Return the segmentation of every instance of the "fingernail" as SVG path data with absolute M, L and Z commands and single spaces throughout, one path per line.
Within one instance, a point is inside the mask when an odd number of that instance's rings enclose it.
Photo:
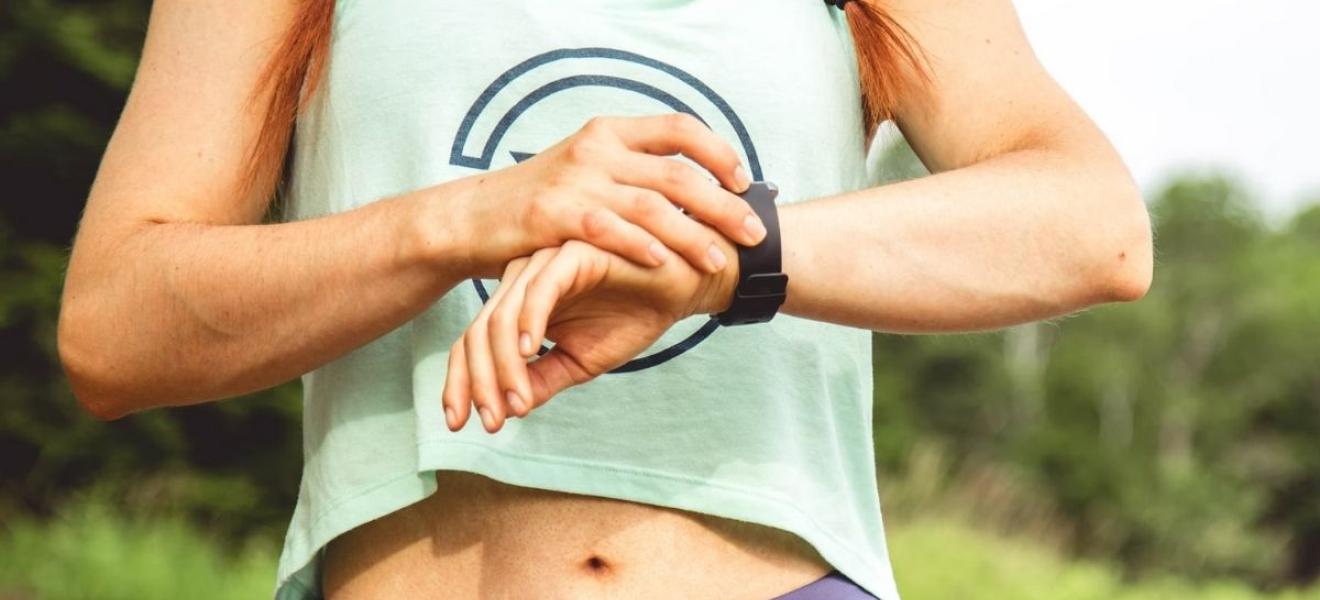
M 494 421 L 489 409 L 483 407 L 478 410 L 483 424 L 488 431 L 494 428 Z
M 727 259 L 723 252 L 714 244 L 711 244 L 708 249 L 708 254 L 716 270 L 723 269 L 727 263 Z
M 456 419 L 455 415 L 452 408 L 446 406 L 444 409 L 446 420 L 446 424 L 452 429 L 454 426 Z
M 533 351 L 531 338 L 529 333 L 525 332 L 522 332 L 519 337 L 519 346 L 521 353 L 525 356 L 530 355 Z
M 517 393 L 513 391 L 508 391 L 506 394 L 506 399 L 515 412 L 520 415 L 524 413 L 525 409 L 525 406 Z
M 658 242 L 652 242 L 648 248 L 649 252 L 659 263 L 663 264 L 668 258 L 669 254 L 665 247 Z
M 749 235 L 753 244 L 757 244 L 762 240 L 766 233 L 766 229 L 760 219 L 755 214 L 749 214 L 745 217 L 744 224 L 745 230 Z
M 739 192 L 744 191 L 750 187 L 751 180 L 745 168 L 741 164 L 736 167 L 734 175 L 739 187 Z

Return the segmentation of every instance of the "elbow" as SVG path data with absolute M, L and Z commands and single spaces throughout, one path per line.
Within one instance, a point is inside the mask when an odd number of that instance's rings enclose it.
M 1107 302 L 1132 302 L 1142 299 L 1149 291 L 1152 281 L 1152 270 L 1150 261 L 1128 261 L 1132 264 L 1115 267 L 1114 272 L 1109 279 L 1109 284 L 1103 292 L 1103 300 Z
M 1116 206 L 1111 212 L 1112 218 L 1107 220 L 1110 226 L 1099 228 L 1105 232 L 1099 248 L 1094 254 L 1095 261 L 1092 293 L 1099 302 L 1131 302 L 1139 300 L 1146 295 L 1152 285 L 1153 273 L 1153 235 L 1150 217 L 1145 203 L 1135 185 L 1128 180 L 1122 191 L 1118 194 Z
M 105 422 L 113 421 L 128 415 L 131 411 L 127 410 L 122 403 L 114 402 L 113 396 L 102 394 L 88 387 L 84 382 L 79 382 L 70 376 L 70 383 L 74 394 L 82 408 L 95 419 Z
M 60 363 L 73 394 L 82 408 L 95 418 L 102 421 L 116 420 L 133 412 L 122 391 L 124 387 L 116 383 L 112 359 L 106 356 L 104 346 L 85 333 L 85 329 L 76 315 L 77 311 L 66 302 L 61 308 L 57 332 L 57 347 Z
M 128 415 L 131 411 L 127 408 L 127 404 L 121 400 L 122 396 L 117 395 L 110 391 L 110 386 L 96 376 L 83 359 L 71 357 L 61 345 L 61 363 L 71 390 L 81 407 L 94 418 L 103 421 L 112 421 Z

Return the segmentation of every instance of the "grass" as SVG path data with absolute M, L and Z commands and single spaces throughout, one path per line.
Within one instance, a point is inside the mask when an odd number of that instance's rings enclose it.
M 26 520 L 0 525 L 0 600 L 117 599 L 149 600 L 158 598 L 235 599 L 270 598 L 273 590 L 276 559 L 274 547 L 254 544 L 238 553 L 221 551 L 198 529 L 177 518 L 129 519 L 118 516 L 103 504 L 89 503 L 75 505 L 47 523 Z
M 1235 581 L 1192 582 L 1172 577 L 1138 582 L 1125 582 L 1114 568 L 1098 563 L 1068 561 L 1042 546 L 976 531 L 952 519 L 922 519 L 891 530 L 889 541 L 896 576 L 905 600 L 957 599 L 962 600 L 1162 600 L 1320 600 L 1320 586 L 1305 591 L 1259 592 Z
M 0 526 L 0 600 L 125 599 L 187 598 L 200 600 L 271 598 L 277 549 L 275 543 L 254 544 L 237 553 L 223 551 L 202 532 L 177 518 L 134 519 L 118 516 L 102 503 L 78 503 L 48 522 L 25 520 Z M 892 529 L 889 542 L 900 587 L 906 600 L 1180 600 L 1320 600 L 1320 588 L 1265 594 L 1233 581 L 1193 582 L 1172 578 L 1134 583 L 1123 581 L 1116 570 L 1099 563 L 1067 561 L 1044 545 L 985 533 L 970 528 L 957 518 L 917 518 Z

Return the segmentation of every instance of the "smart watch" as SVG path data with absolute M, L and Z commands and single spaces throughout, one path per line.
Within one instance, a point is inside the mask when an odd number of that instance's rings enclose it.
M 777 209 L 774 201 L 778 194 L 778 188 L 771 182 L 753 182 L 747 191 L 740 195 L 752 208 L 764 224 L 767 233 L 763 240 L 755 246 L 738 245 L 739 277 L 730 306 L 724 311 L 713 316 L 718 323 L 725 326 L 767 322 L 771 320 L 785 300 L 788 277 L 782 271 L 781 239 Z

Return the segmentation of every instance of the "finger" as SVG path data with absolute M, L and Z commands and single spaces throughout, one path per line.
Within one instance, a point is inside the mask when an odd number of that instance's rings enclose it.
M 666 246 L 681 255 L 690 265 L 710 273 L 715 273 L 727 265 L 729 257 L 725 256 L 716 242 L 718 233 L 679 211 L 664 195 L 652 189 L 622 185 L 613 196 L 622 200 L 615 208 L 623 218 L 637 224 L 653 234 Z M 713 190 L 718 189 L 713 186 L 706 186 Z
M 461 338 L 451 346 L 448 361 L 446 379 L 442 395 L 442 401 L 446 417 L 446 423 L 451 431 L 459 431 L 469 418 L 471 401 L 468 395 L 470 384 L 467 374 L 467 367 Z
M 619 255 L 643 266 L 656 267 L 662 265 L 669 256 L 669 252 L 659 240 L 644 228 L 625 219 L 606 206 L 595 206 L 582 212 L 578 233 L 568 237 L 586 242 Z M 611 196 L 607 196 L 602 200 L 604 205 L 623 205 L 621 201 Z M 609 186 L 602 194 L 612 194 L 618 191 L 616 186 Z
M 472 324 L 464 335 L 464 348 L 467 358 L 471 382 L 470 393 L 484 427 L 490 433 L 495 433 L 501 428 L 505 417 L 504 402 L 495 383 L 493 362 L 486 342 L 487 336 L 484 321 Z
M 527 284 L 525 295 L 518 317 L 518 330 L 528 335 L 534 348 L 543 342 L 549 317 L 557 303 L 570 295 L 584 270 L 600 269 L 603 265 L 593 263 L 592 257 L 585 251 L 591 247 L 567 243 Z M 589 273 L 587 279 L 603 276 L 603 272 L 595 274 Z
M 539 250 L 523 263 L 516 273 L 511 273 L 503 281 L 501 287 L 508 291 L 491 299 L 493 308 L 487 320 L 490 345 L 495 363 L 497 384 L 504 395 L 505 404 L 510 413 L 521 418 L 527 415 L 530 410 L 530 384 L 527 379 L 526 360 L 519 350 L 519 337 L 516 325 L 516 317 L 510 318 L 509 313 L 516 315 L 517 308 L 521 303 L 527 280 L 558 252 L 558 246 Z
M 500 339 L 500 332 L 491 330 L 501 306 L 506 306 L 510 301 L 510 297 L 521 288 L 519 283 L 534 273 L 558 251 L 558 247 L 540 249 L 530 257 L 523 257 L 511 262 L 495 293 L 483 308 L 488 338 L 485 343 L 490 347 L 495 363 L 495 377 L 500 400 L 506 415 L 524 416 L 527 412 L 528 403 L 522 399 L 528 397 L 524 391 L 522 396 L 510 396 L 510 392 L 519 388 L 507 384 L 508 375 L 501 375 L 502 371 L 512 370 L 514 376 L 520 376 L 525 379 L 525 359 L 512 360 L 510 367 L 501 367 L 500 350 L 494 343 Z M 511 335 L 515 338 L 507 343 L 512 344 L 516 356 L 517 334 L 515 330 Z M 521 302 L 517 298 L 513 302 Z
M 508 280 L 500 286 L 508 291 L 499 298 L 491 301 L 496 304 L 488 318 L 488 345 L 491 349 L 495 367 L 496 381 L 512 414 L 522 418 L 530 411 L 532 394 L 530 381 L 527 372 L 527 357 L 535 351 L 522 352 L 519 347 L 520 335 L 517 325 L 517 316 L 522 304 L 527 283 L 555 254 L 537 252 L 513 280 Z M 530 347 L 530 337 L 526 343 Z
M 683 154 L 713 174 L 722 186 L 737 193 L 745 192 L 751 183 L 751 179 L 733 147 L 695 116 L 684 113 L 673 113 L 659 116 L 614 118 L 605 122 L 624 145 L 636 151 L 659 155 Z
M 485 429 L 493 434 L 500 429 L 509 410 L 495 380 L 493 361 L 490 350 L 487 329 L 489 317 L 496 305 L 508 292 L 509 287 L 528 262 L 527 257 L 513 260 L 506 267 L 505 274 L 495 292 L 478 313 L 463 336 L 463 347 L 466 360 L 470 394 Z
M 535 409 L 550 400 L 553 396 L 567 388 L 589 381 L 595 377 L 565 351 L 557 346 L 528 365 L 529 377 L 532 383 L 532 404 Z
M 710 225 L 730 239 L 747 246 L 757 245 L 766 234 L 764 226 L 747 201 L 723 188 L 713 185 L 692 166 L 675 159 L 636 153 L 623 153 L 614 156 L 611 170 L 617 183 L 653 190 L 663 195 L 669 202 L 682 208 L 692 216 Z M 643 206 L 633 208 L 651 208 L 649 200 L 634 200 Z

